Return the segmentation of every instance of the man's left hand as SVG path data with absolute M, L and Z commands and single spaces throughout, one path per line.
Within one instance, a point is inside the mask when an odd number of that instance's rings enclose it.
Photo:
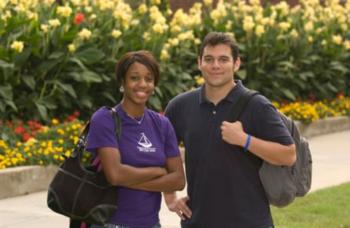
M 243 146 L 246 140 L 247 135 L 244 131 L 242 125 L 242 124 L 240 121 L 232 122 L 223 121 L 221 127 L 221 129 L 222 139 L 226 142 L 233 145 Z

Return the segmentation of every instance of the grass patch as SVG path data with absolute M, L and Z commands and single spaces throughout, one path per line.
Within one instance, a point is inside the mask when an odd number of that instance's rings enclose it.
M 304 197 L 296 199 L 292 204 L 285 208 L 278 208 L 272 207 L 272 213 L 275 225 L 276 228 L 350 228 L 350 183 L 346 183 L 338 186 L 327 188 L 313 192 Z

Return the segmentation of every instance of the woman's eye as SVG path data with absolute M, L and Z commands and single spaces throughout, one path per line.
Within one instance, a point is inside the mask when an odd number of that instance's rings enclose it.
M 146 78 L 146 82 L 150 83 L 154 81 L 153 78 Z

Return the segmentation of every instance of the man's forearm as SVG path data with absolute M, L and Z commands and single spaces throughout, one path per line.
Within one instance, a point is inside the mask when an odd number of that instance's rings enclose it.
M 248 148 L 250 152 L 254 153 L 255 154 L 264 160 L 272 164 L 279 165 L 283 165 L 292 166 L 294 163 L 296 159 L 295 147 L 294 144 L 286 146 L 275 142 L 267 141 L 251 136 L 251 140 Z M 241 145 L 242 147 L 245 145 Z

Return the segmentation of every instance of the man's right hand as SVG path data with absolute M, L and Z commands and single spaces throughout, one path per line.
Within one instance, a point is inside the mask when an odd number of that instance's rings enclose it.
M 167 202 L 169 203 L 167 205 L 170 211 L 176 212 L 179 217 L 183 220 L 191 218 L 192 214 L 192 212 L 188 206 L 187 207 L 187 202 L 189 199 L 189 197 L 187 195 L 186 197 L 175 199 L 171 202 Z

